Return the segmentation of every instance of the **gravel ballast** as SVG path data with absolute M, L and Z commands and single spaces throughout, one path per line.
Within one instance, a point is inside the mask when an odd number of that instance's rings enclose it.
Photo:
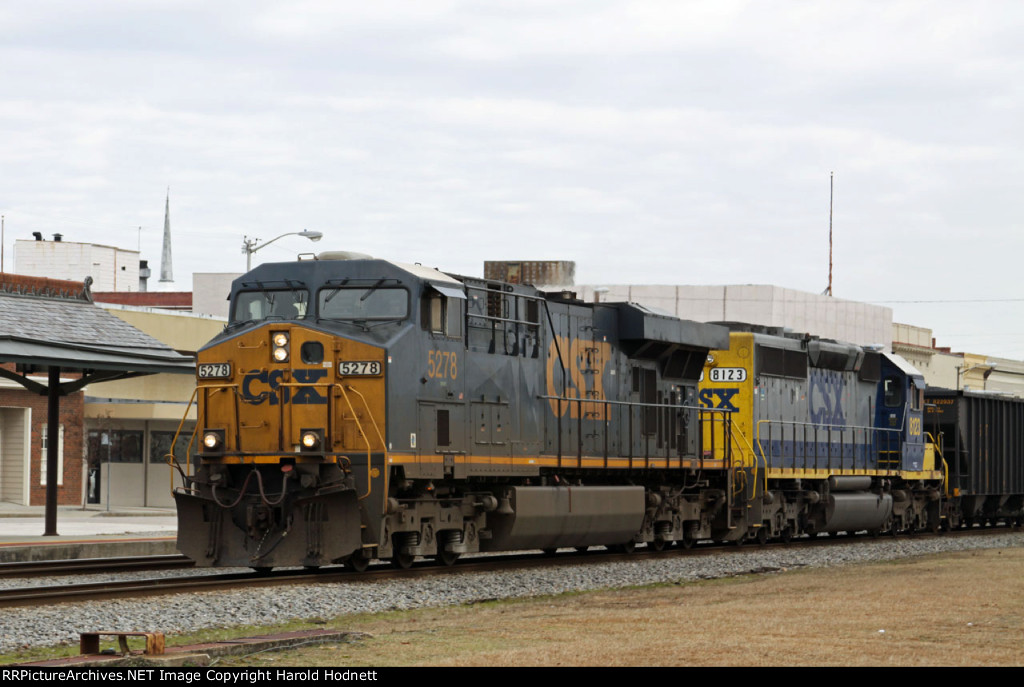
M 828 567 L 974 549 L 1013 548 L 1024 546 L 1024 532 L 962 537 L 908 538 L 833 542 L 826 546 L 750 548 L 710 555 L 643 557 L 628 561 L 497 572 L 459 573 L 457 565 L 451 574 L 396 580 L 312 584 L 160 596 L 129 600 L 69 603 L 52 606 L 0 609 L 0 654 L 23 648 L 78 642 L 81 631 L 161 631 L 168 635 L 198 631 L 205 628 L 271 624 L 298 619 L 330 618 L 340 615 L 461 604 L 484 600 L 526 597 L 658 583 L 681 582 L 803 567 Z M 4 586 L 40 586 L 42 579 L 5 581 Z M 103 579 L 96 575 L 60 578 L 67 584 Z M 154 573 L 139 573 L 139 577 L 154 577 Z

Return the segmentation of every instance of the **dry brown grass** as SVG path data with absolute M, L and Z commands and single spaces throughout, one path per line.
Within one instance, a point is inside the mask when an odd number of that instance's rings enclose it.
M 803 570 L 681 585 L 569 595 L 543 599 L 338 619 L 329 625 L 370 634 L 360 641 L 248 658 L 233 665 L 379 666 L 1024 666 L 1024 549 L 969 552 L 881 564 L 848 566 L 829 570 Z

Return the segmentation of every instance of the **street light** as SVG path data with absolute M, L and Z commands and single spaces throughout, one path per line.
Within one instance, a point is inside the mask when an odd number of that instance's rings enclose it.
M 247 256 L 247 271 L 251 270 L 251 255 L 257 251 L 263 248 L 277 240 L 286 236 L 297 235 L 310 239 L 312 241 L 318 241 L 323 237 L 322 233 L 317 231 L 304 230 L 300 232 L 289 232 L 276 237 L 260 245 L 255 245 L 259 242 L 259 238 L 250 238 L 244 235 L 243 240 L 242 252 Z
M 984 376 L 985 380 L 997 366 L 996 362 L 985 361 L 985 362 L 969 366 L 965 368 L 962 366 L 956 366 L 957 374 L 957 390 L 960 391 L 960 379 L 972 370 L 984 367 L 988 369 Z

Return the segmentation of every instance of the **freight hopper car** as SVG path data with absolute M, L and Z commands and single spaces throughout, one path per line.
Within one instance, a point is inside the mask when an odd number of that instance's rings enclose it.
M 803 335 L 795 335 L 778 328 L 730 323 L 730 346 L 710 352 L 700 385 L 700 400 L 704 407 L 732 411 L 733 456 L 738 490 L 735 536 L 788 539 L 793 535 L 860 531 L 896 533 L 940 526 L 944 470 L 922 428 L 925 383 L 921 374 L 897 355 Z M 723 451 L 706 446 L 706 453 Z
M 732 412 L 698 408 L 697 384 L 709 351 L 729 346 L 726 328 L 683 321 L 625 303 L 585 304 L 569 294 L 545 294 L 529 286 L 452 276 L 424 267 L 348 255 L 322 255 L 318 259 L 262 265 L 232 283 L 229 325 L 197 354 L 198 449 L 183 488 L 176 493 L 179 549 L 203 566 L 319 566 L 341 561 L 358 570 L 377 557 L 407 567 L 417 555 L 450 563 L 466 552 L 602 545 L 620 547 L 738 536 L 733 514 L 738 512 L 728 436 Z
M 962 390 L 957 391 L 930 387 L 926 393 L 926 427 L 935 438 L 942 457 L 948 467 L 948 480 L 943 493 L 943 526 L 950 528 L 976 525 L 991 525 L 1001 521 L 1018 525 L 1024 524 L 1024 401 L 1015 398 Z

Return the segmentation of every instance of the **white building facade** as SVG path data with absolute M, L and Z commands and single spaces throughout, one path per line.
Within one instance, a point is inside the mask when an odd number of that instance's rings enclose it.
M 14 245 L 15 259 L 15 274 L 78 281 L 91 277 L 93 282 L 90 288 L 93 292 L 140 291 L 140 253 L 136 250 L 129 250 L 104 245 L 64 241 L 60 234 L 54 234 L 54 240 L 43 240 L 38 233 L 36 240 L 16 240 Z
M 579 285 L 572 288 L 582 300 L 595 301 L 595 289 L 602 302 L 628 301 L 659 309 L 680 318 L 703 322 L 736 322 L 788 328 L 796 332 L 863 345 L 881 345 L 888 349 L 892 342 L 893 313 L 890 308 L 768 285 L 722 285 L 718 286 L 664 285 Z

